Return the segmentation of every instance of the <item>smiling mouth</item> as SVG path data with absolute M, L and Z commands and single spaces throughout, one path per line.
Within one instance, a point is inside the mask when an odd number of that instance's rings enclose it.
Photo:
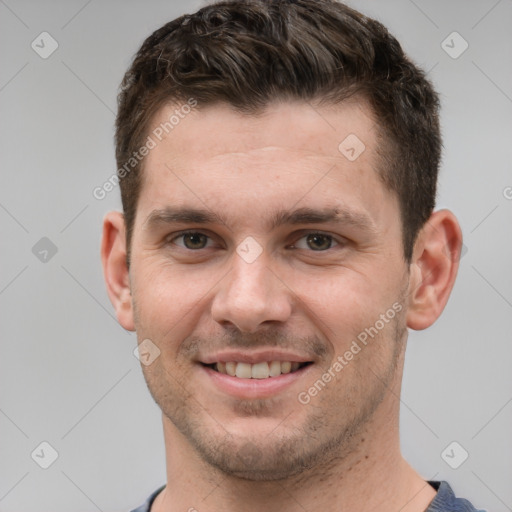
M 314 363 L 308 362 L 271 361 L 269 362 L 261 362 L 253 364 L 241 362 L 220 362 L 203 365 L 219 373 L 242 379 L 266 379 L 279 376 L 283 374 L 292 373 Z

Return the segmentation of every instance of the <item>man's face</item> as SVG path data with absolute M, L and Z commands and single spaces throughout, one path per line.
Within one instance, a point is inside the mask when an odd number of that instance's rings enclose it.
M 160 355 L 143 370 L 149 388 L 171 429 L 175 427 L 203 460 L 228 473 L 252 479 L 278 479 L 295 474 L 332 456 L 342 456 L 352 450 L 390 396 L 389 386 L 401 376 L 400 358 L 406 336 L 405 318 L 409 266 L 404 262 L 398 201 L 379 180 L 375 124 L 366 106 L 356 102 L 314 109 L 304 102 L 272 104 L 261 117 L 244 116 L 219 103 L 188 114 L 147 156 L 132 240 L 130 279 L 138 341 L 148 339 L 160 349 Z M 173 214 L 185 209 L 202 210 L 213 218 L 205 222 L 183 215 L 179 221 Z M 153 121 L 152 129 L 165 122 L 177 107 L 165 107 Z M 338 219 L 325 220 L 312 213 L 338 211 Z

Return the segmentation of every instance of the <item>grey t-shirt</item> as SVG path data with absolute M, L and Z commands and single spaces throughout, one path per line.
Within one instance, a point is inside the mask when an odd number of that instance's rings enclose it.
M 469 501 L 463 498 L 457 498 L 450 486 L 446 481 L 428 481 L 429 484 L 438 492 L 425 512 L 485 512 L 487 511 L 475 509 Z M 152 504 L 158 494 L 165 486 L 165 484 L 151 494 L 143 505 L 131 511 L 132 512 L 149 512 Z

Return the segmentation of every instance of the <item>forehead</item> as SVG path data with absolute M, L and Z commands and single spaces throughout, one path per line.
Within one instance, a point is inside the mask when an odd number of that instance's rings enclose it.
M 339 145 L 349 134 L 358 137 L 370 150 L 363 155 L 363 160 L 370 158 L 374 141 L 376 124 L 369 106 L 361 100 L 348 100 L 337 105 L 320 106 L 311 102 L 293 101 L 277 101 L 266 106 L 264 110 L 254 114 L 243 114 L 235 111 L 233 107 L 224 103 L 218 103 L 185 110 L 186 104 L 177 104 L 167 105 L 158 111 L 151 124 L 151 131 L 157 133 L 164 143 L 180 145 L 182 151 L 172 156 L 189 158 L 198 157 L 212 157 L 220 154 L 240 151 L 244 153 L 266 147 L 285 147 L 301 152 L 317 153 L 322 156 L 341 157 Z M 172 113 L 184 111 L 179 118 Z M 168 127 L 170 118 L 173 118 L 173 125 Z
M 171 204 L 183 203 L 222 208 L 225 213 L 252 204 L 253 211 L 259 204 L 275 202 L 284 207 L 300 202 L 300 206 L 320 207 L 328 203 L 365 209 L 376 219 L 382 212 L 383 203 L 393 201 L 381 182 L 377 172 L 379 161 L 376 149 L 377 139 L 377 126 L 367 105 L 358 101 L 348 101 L 341 104 L 321 107 L 304 102 L 275 102 L 257 115 L 240 114 L 229 105 L 218 104 L 192 109 L 182 109 L 180 105 L 168 105 L 161 109 L 153 119 L 149 133 L 156 143 L 145 159 L 139 206 L 147 218 L 151 210 L 165 208 Z

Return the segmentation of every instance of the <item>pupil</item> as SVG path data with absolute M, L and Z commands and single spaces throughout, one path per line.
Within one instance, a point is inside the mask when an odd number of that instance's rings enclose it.
M 185 236 L 185 240 L 190 242 L 191 240 L 193 244 L 188 244 L 186 241 L 185 245 L 189 248 L 200 248 L 202 247 L 197 247 L 197 245 L 202 246 L 201 241 L 198 242 L 198 239 L 201 239 L 204 243 L 204 237 L 206 236 L 199 233 L 193 233 Z M 192 245 L 192 247 L 189 246 Z
M 317 244 L 316 249 L 315 249 L 314 245 L 312 248 L 315 250 L 327 249 L 330 248 L 331 243 L 330 238 L 324 235 L 315 234 L 313 235 L 309 235 L 308 238 L 308 242 L 314 241 L 312 242 L 315 243 L 320 239 L 326 241 L 326 244 L 320 244 L 320 248 Z

